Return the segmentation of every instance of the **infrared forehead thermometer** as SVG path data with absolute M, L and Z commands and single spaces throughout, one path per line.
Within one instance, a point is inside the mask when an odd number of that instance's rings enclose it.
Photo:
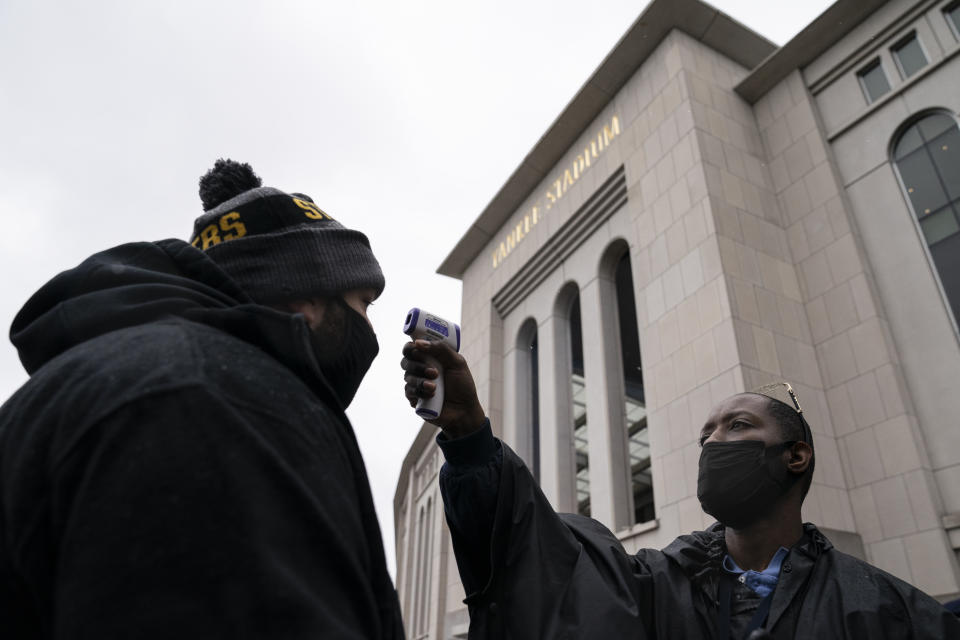
M 443 341 L 455 351 L 459 353 L 460 343 L 460 327 L 456 324 L 418 308 L 412 308 L 407 314 L 403 330 L 412 340 L 421 339 L 433 341 Z M 416 413 L 424 419 L 429 420 L 437 418 L 442 410 L 444 395 L 444 381 L 442 368 L 436 358 L 426 357 L 423 362 L 429 367 L 437 369 L 439 373 L 437 379 L 432 381 L 436 384 L 436 390 L 432 398 L 420 398 L 416 407 Z

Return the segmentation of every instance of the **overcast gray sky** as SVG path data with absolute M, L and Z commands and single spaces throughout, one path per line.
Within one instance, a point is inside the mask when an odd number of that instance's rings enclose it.
M 0 4 L 0 221 L 0 321 L 6 330 L 21 305 L 44 282 L 99 250 L 128 241 L 188 236 L 200 208 L 196 180 L 220 156 L 249 162 L 269 186 L 306 193 L 345 225 L 366 232 L 386 274 L 387 289 L 370 313 L 382 349 L 349 411 L 366 460 L 391 568 L 394 564 L 392 498 L 401 462 L 421 423 L 404 401 L 399 366 L 402 322 L 409 307 L 418 306 L 459 321 L 461 283 L 435 274 L 438 265 L 646 4 L 616 0 L 524 0 L 463 3 L 423 0 L 370 2 L 118 0 L 61 1 L 3 0 Z M 714 5 L 779 45 L 784 43 L 830 4 L 824 1 L 719 0 Z M 11 345 L 0 346 L 0 401 L 15 391 L 27 378 Z

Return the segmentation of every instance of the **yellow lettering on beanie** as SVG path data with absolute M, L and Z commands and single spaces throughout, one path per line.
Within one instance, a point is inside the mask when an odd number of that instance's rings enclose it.
M 247 234 L 247 230 L 240 218 L 240 214 L 234 211 L 226 214 L 220 218 L 219 223 L 220 230 L 226 233 L 223 237 L 224 241 L 233 239 L 243 237 Z
M 309 218 L 316 220 L 325 219 L 333 219 L 313 203 L 297 198 L 293 198 L 294 203 L 305 211 L 305 215 Z
M 209 225 L 202 230 L 200 236 L 202 243 L 202 250 L 206 250 L 210 247 L 220 243 L 222 241 L 218 233 L 217 225 Z
M 247 228 L 241 220 L 239 212 L 234 211 L 221 216 L 216 223 L 211 224 L 204 228 L 191 242 L 192 246 L 205 250 L 222 242 L 243 237 L 247 234 Z M 220 231 L 224 232 L 223 236 L 220 235 Z

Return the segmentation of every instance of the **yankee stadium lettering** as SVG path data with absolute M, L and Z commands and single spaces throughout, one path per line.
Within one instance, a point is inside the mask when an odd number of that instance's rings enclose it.
M 605 124 L 597 134 L 586 141 L 582 150 L 562 172 L 558 171 L 556 179 L 549 183 L 546 191 L 515 226 L 511 228 L 505 238 L 492 251 L 492 267 L 497 268 L 500 264 L 527 235 L 533 227 L 543 220 L 546 211 L 550 210 L 591 166 L 593 162 L 608 148 L 612 140 L 621 133 L 619 118 L 615 114 L 609 124 Z

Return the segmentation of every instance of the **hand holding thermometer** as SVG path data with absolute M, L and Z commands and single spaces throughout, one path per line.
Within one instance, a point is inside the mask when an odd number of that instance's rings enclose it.
M 460 342 L 460 327 L 456 324 L 418 308 L 412 308 L 407 314 L 403 331 L 413 340 L 421 339 L 446 342 L 454 351 L 459 352 Z M 429 357 L 424 360 L 426 366 L 437 369 L 439 373 L 437 379 L 432 381 L 436 384 L 436 390 L 432 398 L 421 398 L 416 407 L 416 413 L 421 417 L 427 420 L 432 420 L 438 417 L 443 407 L 444 396 L 443 371 L 439 362 L 434 357 Z

